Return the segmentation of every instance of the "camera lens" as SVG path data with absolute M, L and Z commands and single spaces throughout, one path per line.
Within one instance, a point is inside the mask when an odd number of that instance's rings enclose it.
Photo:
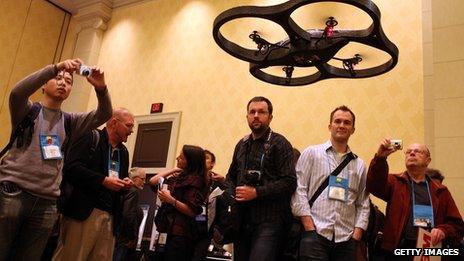
M 81 65 L 79 69 L 79 70 L 78 74 L 83 75 L 81 76 L 87 77 L 91 75 L 92 69 L 89 67 L 85 65 Z

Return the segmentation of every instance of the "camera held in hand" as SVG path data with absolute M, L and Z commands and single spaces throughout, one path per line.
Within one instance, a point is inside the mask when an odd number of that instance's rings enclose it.
M 92 73 L 92 68 L 86 65 L 82 64 L 79 68 L 79 71 L 78 69 L 77 74 L 82 75 L 80 76 L 89 77 Z
M 398 139 L 392 139 L 391 141 L 390 139 L 391 148 L 392 148 L 396 150 L 402 150 L 403 148 L 403 144 L 402 140 Z
M 255 187 L 260 185 L 261 183 L 261 171 L 259 170 L 247 170 L 245 173 L 243 183 L 245 184 L 243 185 L 253 186 Z

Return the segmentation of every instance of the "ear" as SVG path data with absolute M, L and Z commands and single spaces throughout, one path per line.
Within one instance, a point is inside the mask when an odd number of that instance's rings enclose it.
M 273 118 L 273 117 L 272 113 L 270 116 L 269 114 L 269 121 L 271 122 Z
M 109 121 L 108 123 L 108 127 L 109 127 L 113 128 L 115 125 L 116 120 L 113 116 Z
M 351 135 L 352 134 L 355 132 L 355 128 L 353 127 L 351 131 Z
M 426 161 L 426 166 L 428 166 L 429 165 L 431 161 L 431 157 L 429 156 Z

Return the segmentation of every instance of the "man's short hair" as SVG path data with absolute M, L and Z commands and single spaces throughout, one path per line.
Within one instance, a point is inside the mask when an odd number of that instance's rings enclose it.
M 254 97 L 248 102 L 247 107 L 247 112 L 249 108 L 249 105 L 253 102 L 266 102 L 268 107 L 269 114 L 272 115 L 273 109 L 273 108 L 272 104 L 270 100 L 262 96 L 258 96 Z
M 431 168 L 427 168 L 425 172 L 428 177 L 432 179 L 434 179 L 440 181 L 441 184 L 445 178 L 439 170 Z
M 333 115 L 334 115 L 336 111 L 340 110 L 342 111 L 349 112 L 351 114 L 353 121 L 353 128 L 355 125 L 355 115 L 347 106 L 343 105 L 342 105 L 338 107 L 333 110 L 330 115 L 330 122 L 331 124 L 333 119 Z

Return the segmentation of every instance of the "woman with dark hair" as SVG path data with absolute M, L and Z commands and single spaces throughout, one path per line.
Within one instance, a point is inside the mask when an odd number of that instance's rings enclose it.
M 151 178 L 149 182 L 152 187 L 158 187 L 158 197 L 162 203 L 155 218 L 157 230 L 160 234 L 158 241 L 158 250 L 162 250 L 165 261 L 176 261 L 189 260 L 192 256 L 194 242 L 198 233 L 196 229 L 195 216 L 199 215 L 202 211 L 202 204 L 204 201 L 208 190 L 206 177 L 205 154 L 203 149 L 196 146 L 184 145 L 180 154 L 177 158 L 177 167 L 166 171 L 161 172 Z

